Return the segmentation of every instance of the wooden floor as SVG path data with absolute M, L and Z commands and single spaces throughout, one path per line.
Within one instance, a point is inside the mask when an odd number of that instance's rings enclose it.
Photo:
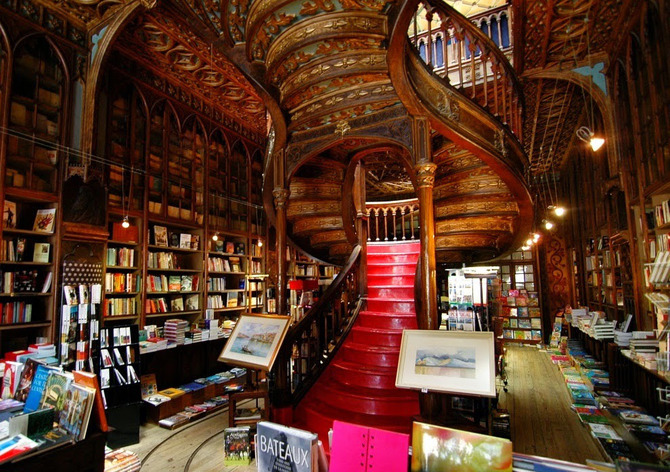
M 569 396 L 562 377 L 557 367 L 550 362 L 549 355 L 535 348 L 509 345 L 507 353 L 508 394 L 501 391 L 499 406 L 510 411 L 512 422 L 512 438 L 516 452 L 555 458 L 584 464 L 587 458 L 602 461 L 604 457 L 587 431 L 581 424 L 576 414 L 570 410 Z M 223 467 L 223 430 L 228 424 L 228 409 L 176 430 L 168 430 L 149 423 L 141 428 L 141 443 L 125 448 L 137 452 L 142 462 L 141 472 L 256 472 L 256 466 Z
M 500 392 L 499 407 L 508 409 L 511 417 L 513 447 L 515 452 L 549 457 L 584 464 L 587 459 L 606 461 L 595 442 L 574 412 L 570 409 L 571 401 L 563 378 L 558 368 L 551 363 L 549 355 L 535 347 L 509 344 L 507 348 L 507 363 L 508 393 Z

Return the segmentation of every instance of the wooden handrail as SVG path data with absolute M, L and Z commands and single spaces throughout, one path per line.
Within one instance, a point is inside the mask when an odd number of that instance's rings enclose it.
M 303 318 L 290 328 L 280 350 L 279 356 L 275 364 L 272 377 L 274 383 L 271 400 L 274 407 L 295 406 L 316 381 L 335 354 L 346 337 L 362 306 L 357 277 L 361 254 L 361 246 L 357 244 L 352 252 L 347 263 L 322 296 Z
M 422 7 L 426 9 L 427 20 L 430 30 L 415 35 L 411 27 L 408 33 L 410 41 L 418 49 L 419 40 L 426 38 L 426 47 L 432 47 L 432 35 L 442 31 L 443 55 L 444 66 L 435 67 L 430 54 L 421 58 L 437 75 L 445 79 L 463 92 L 462 93 L 499 118 L 521 141 L 522 137 L 522 116 L 523 93 L 518 77 L 506 54 L 478 27 L 452 7 L 439 0 L 422 0 L 417 7 L 417 13 Z M 455 63 L 451 63 L 451 58 L 447 57 L 448 49 L 446 44 L 447 38 L 457 41 Z M 434 28 L 432 20 L 436 15 L 439 20 Z

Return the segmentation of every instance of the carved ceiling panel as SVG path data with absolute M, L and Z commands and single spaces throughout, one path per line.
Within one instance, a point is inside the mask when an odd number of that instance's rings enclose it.
M 527 112 L 524 133 L 527 137 L 524 143 L 525 150 L 529 158 L 530 174 L 539 174 L 559 170 L 566 156 L 568 149 L 574 138 L 579 123 L 585 112 L 585 93 L 578 85 L 562 80 L 542 80 L 538 81 L 528 81 L 525 86 L 526 99 L 530 107 Z
M 166 12 L 159 9 L 144 14 L 133 21 L 120 36 L 115 46 L 122 54 L 132 58 L 205 99 L 221 110 L 223 114 L 234 118 L 256 132 L 265 132 L 265 106 L 255 90 L 236 67 L 214 47 L 207 44 L 188 28 Z
M 623 0 L 588 0 L 576 2 L 572 0 L 556 0 L 550 3 L 543 0 L 530 0 L 523 3 L 525 9 L 519 13 L 523 14 L 522 25 L 522 35 L 516 43 L 516 47 L 523 47 L 524 71 L 547 68 L 565 63 L 574 64 L 585 61 L 588 52 L 595 54 L 605 52 L 615 38 L 616 33 L 615 28 L 623 11 Z
M 415 198 L 416 194 L 410 177 L 402 162 L 400 157 L 389 151 L 381 151 L 367 156 L 364 159 L 366 174 L 366 197 L 368 201 L 402 200 L 403 199 Z

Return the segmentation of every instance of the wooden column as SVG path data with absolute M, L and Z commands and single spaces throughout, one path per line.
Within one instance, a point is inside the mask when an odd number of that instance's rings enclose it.
M 414 153 L 414 166 L 419 204 L 419 217 L 421 252 L 420 257 L 420 278 L 421 282 L 419 303 L 420 311 L 417 315 L 418 327 L 422 329 L 438 329 L 437 291 L 435 247 L 435 233 L 433 193 L 435 174 L 437 167 L 432 161 L 432 157 L 430 137 L 430 123 L 426 117 L 414 117 L 412 121 L 412 130 Z
M 437 167 L 434 163 L 429 162 L 414 166 L 417 175 L 418 191 L 421 252 L 420 256 L 421 272 L 421 303 L 422 311 L 418 316 L 419 329 L 438 329 L 437 291 L 435 247 L 433 190 L 435 174 Z

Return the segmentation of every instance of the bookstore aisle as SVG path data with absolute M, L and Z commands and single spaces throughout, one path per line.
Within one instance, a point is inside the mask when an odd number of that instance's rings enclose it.
M 223 461 L 223 429 L 228 426 L 228 410 L 227 408 L 181 428 L 171 430 L 160 427 L 156 424 L 146 423 L 141 429 L 140 443 L 132 446 L 124 447 L 139 456 L 142 465 L 139 472 L 223 472 L 257 472 L 254 463 L 250 466 L 224 467 Z
M 506 369 L 508 381 L 508 393 L 501 392 L 499 407 L 509 409 L 512 431 L 512 439 L 515 452 L 547 457 L 584 464 L 587 459 L 607 461 L 588 431 L 581 423 L 578 417 L 571 409 L 571 401 L 561 373 L 551 362 L 549 355 L 534 346 L 528 346 L 507 344 Z

